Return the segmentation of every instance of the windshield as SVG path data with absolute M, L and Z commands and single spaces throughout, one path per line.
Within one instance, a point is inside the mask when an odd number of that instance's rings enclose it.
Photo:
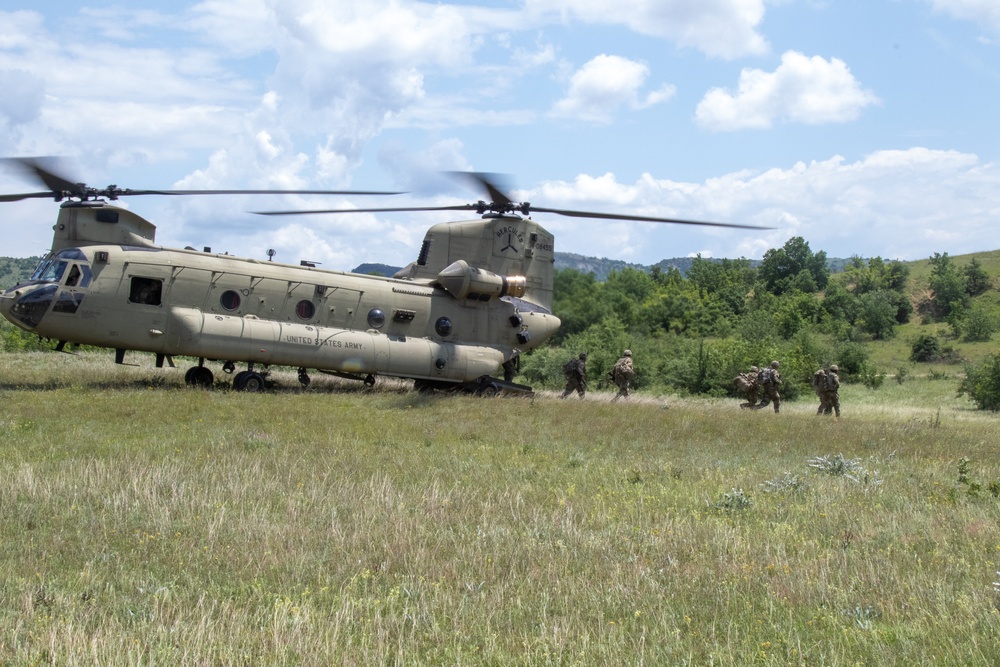
M 66 261 L 56 258 L 43 261 L 36 269 L 31 278 L 32 281 L 51 282 L 60 282 L 67 265 Z
M 71 273 L 69 284 L 74 285 L 81 283 L 81 276 L 84 282 L 89 284 L 90 272 L 86 255 L 79 248 L 69 248 L 60 251 L 53 256 L 43 259 L 34 272 L 30 280 L 38 282 L 57 282 L 61 281 L 68 265 L 68 260 L 79 260 L 84 275 L 80 276 L 82 270 L 74 267 L 75 275 Z M 85 288 L 86 284 L 79 284 Z

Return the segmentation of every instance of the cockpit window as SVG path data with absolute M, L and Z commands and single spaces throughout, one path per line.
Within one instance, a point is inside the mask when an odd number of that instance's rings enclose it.
M 56 259 L 50 259 L 40 264 L 37 268 L 31 279 L 32 281 L 49 282 L 58 282 L 60 281 L 67 266 L 67 262 Z

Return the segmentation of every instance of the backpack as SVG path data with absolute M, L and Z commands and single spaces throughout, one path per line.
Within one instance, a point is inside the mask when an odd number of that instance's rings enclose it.
M 562 370 L 564 375 L 568 377 L 576 373 L 577 371 L 577 359 L 574 358 L 565 363 Z
M 630 379 L 634 374 L 631 363 L 631 359 L 629 357 L 625 357 L 617 361 L 611 373 L 612 379 L 617 382 L 621 379 Z
M 839 378 L 836 373 L 827 373 L 826 380 L 826 389 L 830 391 L 835 391 L 839 389 L 840 383 Z
M 761 384 L 767 385 L 774 384 L 775 379 L 774 376 L 774 369 L 769 367 L 768 367 L 761 370 L 760 374 Z

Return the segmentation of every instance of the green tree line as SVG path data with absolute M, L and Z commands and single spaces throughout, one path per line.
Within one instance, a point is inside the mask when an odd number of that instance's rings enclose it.
M 605 281 L 569 268 L 556 271 L 554 311 L 564 325 L 546 348 L 535 350 L 522 361 L 522 371 L 528 383 L 551 388 L 562 385 L 561 364 L 571 356 L 586 350 L 591 386 L 607 384 L 607 373 L 624 348 L 633 350 L 636 370 L 635 388 L 718 396 L 734 395 L 733 378 L 750 367 L 780 360 L 784 382 L 782 391 L 789 399 L 810 391 L 812 373 L 819 367 L 837 363 L 845 380 L 878 386 L 883 374 L 869 360 L 868 343 L 895 338 L 900 325 L 909 321 L 918 308 L 924 320 L 950 322 L 955 330 L 975 328 L 977 336 L 991 337 L 995 324 L 977 321 L 970 299 L 990 288 L 990 278 L 975 259 L 962 268 L 944 253 L 931 256 L 930 294 L 915 304 L 909 290 L 910 266 L 898 260 L 850 258 L 839 273 L 831 275 L 825 251 L 814 251 L 802 237 L 792 237 L 780 248 L 770 249 L 756 267 L 747 259 L 717 261 L 696 256 L 684 276 L 677 269 L 643 271 L 630 268 L 612 272 Z

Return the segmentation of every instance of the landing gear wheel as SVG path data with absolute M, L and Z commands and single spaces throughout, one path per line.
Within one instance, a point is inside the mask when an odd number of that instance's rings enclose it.
M 305 368 L 300 368 L 298 372 L 298 380 L 304 387 L 308 387 L 311 381 L 311 380 Z
M 188 385 L 204 387 L 211 387 L 214 383 L 214 376 L 211 370 L 202 366 L 196 366 L 189 369 L 185 375 L 185 381 Z
M 480 389 L 478 393 L 481 397 L 488 398 L 493 398 L 499 395 L 500 391 L 498 387 L 493 384 L 486 384 Z
M 375 384 L 375 379 L 374 375 L 370 374 L 364 379 L 364 384 L 369 387 L 373 387 Z
M 237 374 L 233 381 L 234 390 L 255 393 L 265 391 L 265 381 L 262 375 L 254 371 L 244 371 Z

